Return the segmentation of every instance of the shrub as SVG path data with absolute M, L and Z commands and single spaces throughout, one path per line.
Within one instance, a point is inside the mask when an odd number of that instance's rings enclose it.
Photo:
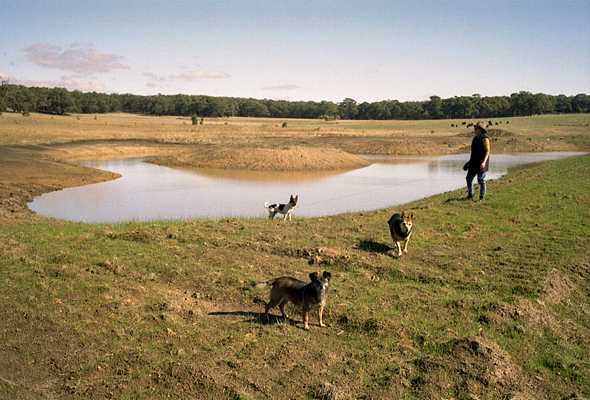
M 283 127 L 281 128 L 286 128 L 288 124 L 287 124 L 286 120 L 285 122 L 283 122 L 281 126 Z
M 191 117 L 192 125 L 197 125 L 199 120 L 199 117 L 196 115 L 192 115 Z

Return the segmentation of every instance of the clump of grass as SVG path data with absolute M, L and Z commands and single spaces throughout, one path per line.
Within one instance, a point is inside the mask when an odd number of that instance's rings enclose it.
M 342 315 L 337 319 L 337 323 L 340 328 L 345 330 L 357 333 L 371 335 L 376 335 L 380 333 L 384 328 L 383 323 L 375 318 L 370 318 L 364 319 L 354 318 L 346 315 Z

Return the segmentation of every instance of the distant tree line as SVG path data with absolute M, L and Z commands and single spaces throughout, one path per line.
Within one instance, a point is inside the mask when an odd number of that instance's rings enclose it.
M 396 119 L 488 118 L 495 117 L 524 116 L 553 113 L 590 113 L 590 96 L 583 94 L 573 96 L 559 95 L 555 96 L 523 91 L 506 96 L 458 96 L 444 99 L 432 95 L 428 101 L 406 101 L 388 100 L 358 103 L 353 99 L 347 98 L 339 103 L 327 101 L 295 101 L 191 95 L 164 95 L 144 96 L 128 94 L 108 94 L 92 92 L 69 91 L 62 88 L 42 88 L 8 84 L 4 82 L 0 87 L 0 112 L 8 110 L 21 113 L 36 112 L 61 115 L 69 113 L 95 113 L 124 112 L 151 115 L 163 115 L 213 117 L 235 116 L 250 117 L 353 119 L 381 120 Z

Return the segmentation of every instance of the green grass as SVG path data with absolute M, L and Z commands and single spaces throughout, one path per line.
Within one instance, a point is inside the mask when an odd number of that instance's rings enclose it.
M 386 222 L 393 209 L 312 219 L 295 218 L 290 224 L 262 219 L 235 219 L 90 225 L 43 219 L 0 227 L 0 398 L 232 398 L 435 398 L 500 398 L 523 394 L 536 398 L 560 398 L 571 395 L 590 396 L 590 155 L 515 169 L 505 178 L 490 183 L 490 198 L 484 203 L 461 201 L 462 192 L 447 193 L 406 205 L 417 214 L 417 230 L 407 254 L 400 259 L 393 258 Z M 334 274 L 325 319 L 330 328 L 320 329 L 313 314 L 311 332 L 303 331 L 298 312 L 291 310 L 292 322 L 261 316 L 262 308 L 251 303 L 255 296 L 267 297 L 266 290 L 253 290 L 251 283 L 286 274 L 304 279 L 314 269 L 329 269 Z M 319 255 L 325 264 L 308 264 L 319 247 L 331 248 Z

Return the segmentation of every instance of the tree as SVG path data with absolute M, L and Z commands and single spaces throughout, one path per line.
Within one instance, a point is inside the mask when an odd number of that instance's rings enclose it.
M 538 94 L 533 95 L 531 102 L 531 114 L 542 114 L 549 113 L 553 112 L 554 108 L 554 103 L 551 97 L 541 93 L 536 93 Z
M 73 104 L 72 98 L 70 94 L 66 89 L 60 88 L 55 88 L 48 93 L 46 105 L 47 109 L 43 111 L 52 114 L 62 115 L 69 111 L 69 109 Z
M 322 101 L 319 105 L 319 109 L 320 117 L 331 119 L 334 119 L 337 115 L 338 117 L 338 107 L 335 103 L 326 101 Z
M 345 98 L 338 106 L 338 110 L 339 114 L 342 119 L 355 119 L 357 115 L 358 110 L 357 106 L 357 102 L 353 99 L 349 98 Z
M 554 110 L 558 113 L 568 113 L 572 112 L 572 103 L 571 98 L 568 97 L 562 94 L 561 94 L 555 97 L 555 103 Z
M 579 113 L 583 113 L 590 112 L 590 98 L 588 95 L 584 94 L 578 94 L 572 98 L 572 110 L 575 112 Z
M 238 115 L 248 117 L 269 117 L 270 113 L 266 105 L 262 102 L 258 100 L 250 99 L 246 99 L 239 104 L 238 109 Z
M 442 99 L 438 96 L 431 96 L 429 102 L 425 104 L 425 108 L 428 112 L 431 118 L 438 119 L 443 118 L 444 116 Z
M 156 115 L 181 115 L 185 116 L 198 115 L 202 117 L 235 116 L 294 118 L 331 118 L 356 119 L 488 118 L 519 115 L 546 114 L 544 113 L 590 112 L 590 97 L 582 93 L 569 97 L 564 95 L 552 96 L 541 93 L 534 94 L 524 91 L 505 96 L 484 97 L 478 94 L 443 99 L 438 96 L 431 96 L 428 101 L 414 101 L 400 102 L 396 100 L 357 103 L 353 98 L 346 98 L 338 104 L 328 101 L 292 101 L 246 98 L 216 97 L 197 95 L 169 95 L 143 96 L 128 94 L 110 94 L 91 92 L 70 91 L 60 88 L 28 87 L 3 83 L 0 87 L 0 110 L 19 112 L 35 111 L 44 113 L 61 114 L 72 112 L 91 113 L 95 114 L 120 111 Z

